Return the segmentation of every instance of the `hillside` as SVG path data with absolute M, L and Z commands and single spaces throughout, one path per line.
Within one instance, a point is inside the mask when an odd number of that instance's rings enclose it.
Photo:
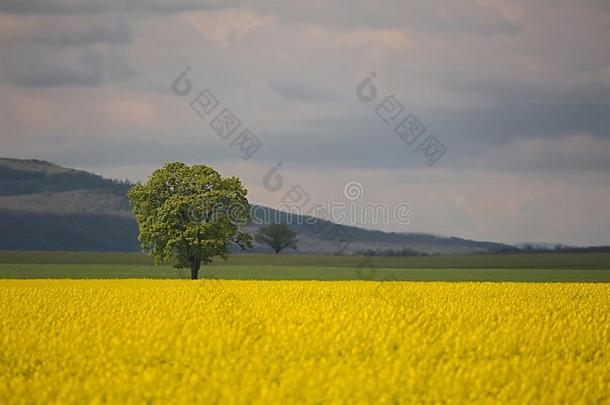
M 0 195 L 5 196 L 42 193 L 47 192 L 57 192 L 90 189 L 112 191 L 124 194 L 131 186 L 130 182 L 105 179 L 98 175 L 84 171 L 66 168 L 42 160 L 24 160 L 4 158 L 0 158 Z
M 122 251 L 127 252 L 140 250 L 137 239 L 137 225 L 131 213 L 130 206 L 125 194 L 131 183 L 106 179 L 88 172 L 66 168 L 44 161 L 34 160 L 0 159 L 0 250 Z M 309 221 L 268 208 L 259 208 L 253 211 L 260 218 L 277 218 L 282 222 L 289 222 L 298 234 L 299 248 L 295 253 L 308 254 L 356 254 L 364 251 L 405 250 L 434 254 L 460 254 L 508 251 L 513 247 L 502 244 L 423 234 L 390 233 L 334 224 L 323 220 Z M 267 247 L 255 245 L 251 252 L 268 252 Z M 251 225 L 246 228 L 251 233 L 256 232 L 258 225 Z

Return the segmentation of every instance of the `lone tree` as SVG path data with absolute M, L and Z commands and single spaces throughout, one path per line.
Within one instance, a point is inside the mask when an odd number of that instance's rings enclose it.
M 176 268 L 191 268 L 191 279 L 197 279 L 201 264 L 209 264 L 214 256 L 218 256 L 226 260 L 230 250 L 231 243 L 235 243 L 243 249 L 252 246 L 252 237 L 238 228 L 251 222 L 250 206 L 246 198 L 247 191 L 237 177 L 224 178 L 213 168 L 203 165 L 188 166 L 179 162 L 165 164 L 153 173 L 145 184 L 135 184 L 128 193 L 140 231 L 139 238 L 143 251 L 153 256 L 157 265 L 161 262 L 173 262 Z
M 279 254 L 283 249 L 288 248 L 297 249 L 297 242 L 296 233 L 290 229 L 286 224 L 271 224 L 261 227 L 255 236 L 255 240 L 260 243 L 267 244 L 273 249 L 276 254 Z

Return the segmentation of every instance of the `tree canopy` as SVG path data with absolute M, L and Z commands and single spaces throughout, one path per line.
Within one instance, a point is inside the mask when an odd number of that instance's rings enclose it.
M 290 229 L 286 224 L 269 224 L 260 228 L 255 237 L 257 242 L 269 245 L 274 251 L 277 254 L 286 248 L 297 249 L 297 242 L 296 233 Z
M 223 178 L 217 171 L 207 165 L 195 165 L 191 166 L 178 162 L 165 164 L 153 173 L 145 184 L 135 184 L 128 194 L 140 232 L 139 239 L 143 250 L 154 257 L 156 263 L 171 262 L 178 268 L 191 268 L 191 279 L 197 279 L 201 263 L 209 264 L 215 256 L 227 259 L 232 243 L 236 244 L 243 249 L 252 245 L 252 237 L 239 228 L 251 222 L 250 206 L 246 197 L 247 191 L 238 178 L 234 177 Z

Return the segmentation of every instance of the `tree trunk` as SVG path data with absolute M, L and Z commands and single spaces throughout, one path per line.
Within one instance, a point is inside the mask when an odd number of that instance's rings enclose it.
M 197 260 L 195 260 L 191 262 L 191 280 L 195 280 L 198 279 L 198 275 L 200 267 L 201 262 Z

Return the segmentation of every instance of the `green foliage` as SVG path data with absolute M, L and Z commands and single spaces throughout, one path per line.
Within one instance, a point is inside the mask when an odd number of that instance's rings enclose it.
M 290 229 L 286 224 L 272 224 L 261 227 L 255 237 L 255 240 L 260 243 L 266 244 L 272 248 L 276 254 L 277 254 L 286 248 L 296 249 L 297 245 L 296 233 Z
M 128 194 L 140 231 L 139 238 L 143 250 L 153 256 L 156 262 L 173 262 L 177 268 L 191 268 L 192 278 L 196 278 L 201 263 L 208 265 L 216 255 L 226 260 L 232 242 L 244 249 L 251 246 L 251 238 L 247 233 L 240 231 L 240 226 L 250 223 L 250 206 L 246 197 L 247 191 L 237 177 L 224 178 L 213 168 L 203 165 L 188 166 L 181 162 L 167 163 L 163 168 L 156 170 L 145 184 L 136 184 Z

